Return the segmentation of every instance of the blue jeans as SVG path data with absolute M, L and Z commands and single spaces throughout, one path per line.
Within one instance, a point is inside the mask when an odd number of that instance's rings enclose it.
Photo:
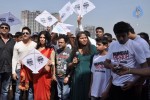
M 70 90 L 70 88 L 68 84 L 64 84 L 64 78 L 60 77 L 57 76 L 57 84 L 58 96 L 60 100 L 69 100 Z
M 1 88 L 0 92 L 1 90 L 0 96 L 0 100 L 8 100 L 8 96 L 9 88 L 11 81 L 11 73 L 5 72 L 4 73 L 0 73 L 0 80 L 1 86 L 0 90 Z
M 16 85 L 15 96 L 15 100 L 22 100 L 23 92 L 25 91 L 21 91 L 18 87 L 20 82 L 20 70 L 16 70 L 16 75 L 17 73 L 18 79 L 16 81 Z M 29 100 L 33 100 L 33 84 L 30 84 L 29 86 L 29 90 L 27 91 L 28 99 Z

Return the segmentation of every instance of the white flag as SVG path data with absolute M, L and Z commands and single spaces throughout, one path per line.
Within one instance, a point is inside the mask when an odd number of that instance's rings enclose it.
M 70 2 L 68 2 L 59 12 L 60 17 L 62 22 L 64 22 L 69 16 L 73 14 L 73 12 L 74 12 Z
M 67 28 L 67 25 L 59 22 L 60 23 L 57 23 L 53 30 L 52 31 L 52 32 L 60 34 L 68 34 L 66 33 L 71 31 Z
M 10 25 L 11 26 L 19 24 L 21 24 L 21 21 L 10 12 L 6 13 L 0 14 L 0 23 L 6 23 Z
M 74 26 L 70 24 L 68 24 L 62 23 L 67 27 L 68 31 L 66 32 L 71 32 L 71 30 Z
M 76 0 L 73 4 L 72 2 L 72 6 L 76 14 L 77 14 L 83 17 L 84 15 L 88 13 L 94 9 L 95 9 L 95 5 L 91 2 L 88 0 Z
M 41 24 L 46 27 L 51 26 L 58 21 L 55 17 L 45 10 L 46 11 L 44 11 L 39 15 L 34 19 Z
M 91 38 L 92 37 L 88 37 L 90 42 L 91 42 L 92 45 L 96 46 L 96 40 Z
M 34 71 L 31 73 L 38 73 L 38 71 L 46 65 L 49 59 L 39 52 L 38 50 L 34 49 L 32 50 L 22 59 L 22 63 L 32 71 Z

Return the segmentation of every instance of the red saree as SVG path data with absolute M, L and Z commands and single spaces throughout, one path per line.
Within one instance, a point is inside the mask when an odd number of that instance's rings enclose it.
M 45 70 L 44 66 L 39 72 L 38 74 L 34 74 L 33 77 L 34 94 L 34 100 L 50 100 L 51 93 L 50 92 L 51 85 L 52 75 L 52 71 L 50 70 L 49 72 Z M 47 48 L 49 49 L 45 49 L 40 52 L 48 58 L 50 58 L 51 53 L 53 49 Z
M 19 89 L 24 90 L 28 90 L 29 86 L 29 82 L 33 81 L 34 95 L 34 100 L 50 100 L 51 93 L 50 92 L 51 85 L 52 75 L 52 68 L 50 68 L 50 71 L 46 71 L 44 67 L 40 70 L 38 74 L 32 74 L 31 70 L 24 66 L 22 66 L 21 69 L 20 73 L 21 79 L 20 86 L 19 84 Z M 48 58 L 50 58 L 51 54 L 51 51 L 52 53 L 53 49 L 48 48 L 46 49 L 45 49 L 41 51 L 40 52 L 45 56 Z

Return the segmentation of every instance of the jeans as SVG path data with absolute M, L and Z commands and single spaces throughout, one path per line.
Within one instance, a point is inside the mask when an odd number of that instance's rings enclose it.
M 57 75 L 57 87 L 59 100 L 69 100 L 70 90 L 70 88 L 68 84 L 64 84 L 64 78 L 62 77 L 58 77 Z
M 18 77 L 18 79 L 16 81 L 16 85 L 15 96 L 15 100 L 22 100 L 23 94 L 24 91 L 22 91 L 18 88 L 20 81 L 20 69 L 19 69 L 15 71 L 17 72 L 16 73 Z M 33 84 L 30 84 L 29 86 L 29 90 L 27 92 L 27 96 L 28 100 L 33 100 Z
M 8 96 L 9 88 L 11 81 L 11 73 L 5 72 L 4 73 L 0 73 L 0 82 L 1 86 L 0 90 L 1 88 L 0 92 L 1 90 L 0 96 L 0 100 L 8 100 Z

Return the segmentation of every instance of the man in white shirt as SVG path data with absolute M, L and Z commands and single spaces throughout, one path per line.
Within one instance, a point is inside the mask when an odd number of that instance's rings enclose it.
M 139 44 L 139 48 L 140 46 L 143 50 L 146 57 L 146 59 L 149 67 L 150 65 L 150 47 L 148 43 L 142 38 L 138 35 L 137 35 L 132 27 L 133 26 L 130 26 L 128 34 L 128 37 L 133 40 Z M 147 100 L 148 98 L 148 90 L 150 92 L 149 88 L 147 87 L 149 84 L 147 79 L 146 84 L 143 85 L 141 84 L 143 86 L 142 93 L 142 100 Z M 139 66 L 138 63 L 137 66 Z
M 143 50 L 145 54 L 147 61 L 147 62 L 150 67 L 150 46 L 149 45 L 145 40 L 135 33 L 133 28 L 131 26 L 130 29 L 128 33 L 128 37 L 133 40 L 137 42 L 139 45 L 139 47 L 140 45 Z
M 22 92 L 21 89 L 20 91 L 18 87 L 20 82 L 20 75 L 21 63 L 21 59 L 28 54 L 29 51 L 36 47 L 36 43 L 31 40 L 31 30 L 27 27 L 23 27 L 22 30 L 23 36 L 23 40 L 15 44 L 13 52 L 12 67 L 12 75 L 14 80 L 16 80 L 16 87 L 15 96 L 15 100 L 20 100 L 22 96 L 22 94 L 21 96 Z M 32 86 L 29 86 L 28 95 L 28 100 L 33 100 L 33 97 Z
M 148 33 L 142 32 L 138 33 L 138 35 L 142 38 L 150 45 L 149 37 Z
M 140 66 L 141 67 L 143 68 L 148 66 L 147 64 L 145 55 L 143 50 L 139 45 L 139 44 L 134 41 L 129 39 L 128 36 L 129 31 L 130 27 L 130 24 L 127 23 L 122 21 L 123 22 L 119 22 L 114 25 L 114 29 L 113 29 L 115 34 L 118 41 L 115 41 L 111 43 L 109 49 L 107 58 L 106 62 L 109 63 L 113 64 L 127 66 L 125 67 L 132 68 L 137 68 L 136 64 L 138 63 Z M 113 80 L 112 81 L 112 86 L 110 90 L 110 100 L 129 100 L 134 98 L 135 100 L 139 100 L 138 94 L 137 96 L 135 91 L 137 87 L 136 88 L 135 83 L 137 79 L 137 77 L 136 76 L 131 74 L 123 75 L 120 76 L 114 73 L 112 73 Z

